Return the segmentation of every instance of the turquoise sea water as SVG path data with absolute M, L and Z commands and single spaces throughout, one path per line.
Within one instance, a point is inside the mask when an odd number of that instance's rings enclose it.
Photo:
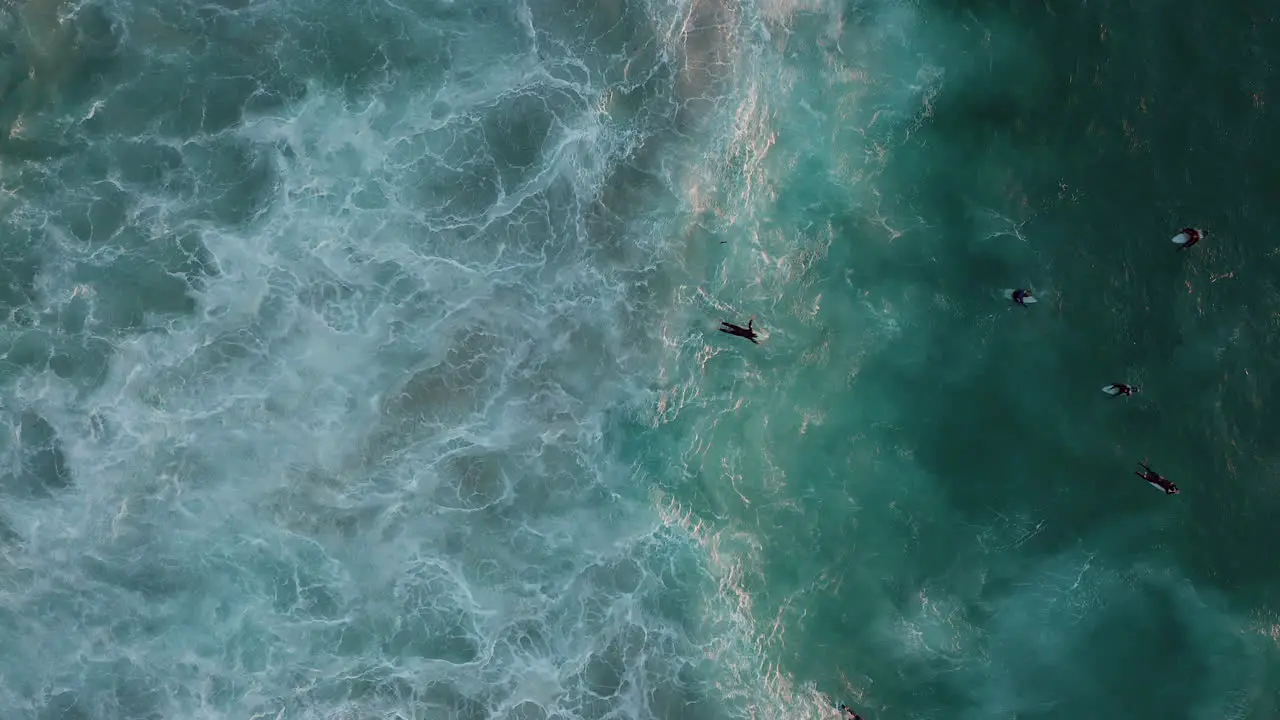
M 845 701 L 868 719 L 1273 718 L 1280 714 L 1280 572 L 1271 520 L 1280 509 L 1276 397 L 1280 259 L 1276 228 L 1279 13 L 1266 4 L 1049 2 L 502 2 L 32 0 L 0 6 L 0 454 L 0 717 L 75 720 L 205 718 L 600 720 L 835 717 Z M 1180 485 L 1181 496 L 1163 496 L 1131 475 L 1142 459 Z M 1208 231 L 1199 246 L 1179 254 L 1168 239 L 1186 224 Z M 714 331 L 755 315 L 760 346 Z M 1040 304 L 1012 308 L 1002 288 L 1033 287 Z M 1099 388 L 1114 381 L 1142 386 L 1135 398 L 1108 399 Z

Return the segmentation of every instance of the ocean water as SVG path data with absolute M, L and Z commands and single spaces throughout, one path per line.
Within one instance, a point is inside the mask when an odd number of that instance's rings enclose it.
M 1271 520 L 1280 509 L 1277 397 L 1280 246 L 1276 231 L 1279 12 L 1257 0 L 1231 4 L 774 0 L 439 1 L 31 0 L 0 5 L 0 309 L 0 718 L 79 719 L 553 720 L 835 718 L 840 701 L 875 719 L 1273 718 L 1280 714 L 1280 570 Z M 1142 459 L 1180 485 L 1181 496 L 1159 495 L 1131 474 Z M 1178 253 L 1168 239 L 1186 224 L 1207 230 L 1198 247 Z M 714 331 L 755 316 L 760 346 Z M 1031 286 L 1040 304 L 1018 309 L 999 293 Z M 1098 389 L 1114 381 L 1142 386 L 1135 398 L 1110 399 Z

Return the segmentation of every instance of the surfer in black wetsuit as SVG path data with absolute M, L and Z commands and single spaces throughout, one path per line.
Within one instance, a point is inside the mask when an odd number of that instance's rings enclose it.
M 1031 291 L 1024 289 L 1015 289 L 1012 293 L 1011 298 L 1013 302 L 1023 307 L 1027 307 L 1025 300 L 1031 297 L 1032 295 Z
M 1127 396 L 1133 395 L 1139 389 L 1120 383 L 1113 383 L 1108 388 L 1108 392 L 1112 397 Z
M 754 316 L 751 317 L 746 328 L 727 322 L 723 321 L 719 324 L 723 327 L 717 328 L 722 332 L 736 336 L 746 338 L 755 344 L 759 344 L 756 339 L 758 335 L 753 328 Z
M 1135 471 L 1135 474 L 1151 484 L 1158 487 L 1163 490 L 1169 495 L 1175 495 L 1181 493 L 1176 485 L 1155 472 L 1145 463 L 1140 462 L 1138 465 L 1143 468 L 1143 472 L 1139 472 Z
M 864 720 L 858 714 L 846 705 L 840 703 L 839 710 L 843 713 L 845 713 L 848 720 Z
M 1180 244 L 1176 249 L 1180 251 L 1191 247 L 1199 242 L 1202 238 L 1201 232 L 1194 228 L 1188 227 L 1180 230 L 1180 234 L 1185 234 L 1188 238 L 1187 242 Z

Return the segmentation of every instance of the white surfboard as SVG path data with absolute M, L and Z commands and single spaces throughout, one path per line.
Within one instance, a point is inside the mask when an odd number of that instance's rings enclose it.
M 1155 482 L 1147 481 L 1149 485 L 1163 493 L 1166 493 L 1165 489 Z
M 1180 245 L 1184 245 L 1189 242 L 1191 238 L 1189 234 L 1185 232 L 1180 232 L 1172 238 L 1172 243 Z M 1204 231 L 1198 231 L 1202 240 L 1205 236 Z
M 1012 301 L 1013 297 L 1014 289 L 1005 289 L 1001 292 L 1004 298 Z M 1023 299 L 1024 304 L 1033 304 L 1039 301 L 1033 296 L 1028 296 Z
M 1108 395 L 1114 396 L 1119 394 L 1120 390 L 1113 385 L 1109 385 L 1102 388 L 1102 392 Z

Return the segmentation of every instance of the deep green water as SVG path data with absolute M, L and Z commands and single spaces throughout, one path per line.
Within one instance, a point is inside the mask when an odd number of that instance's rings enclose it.
M 0 718 L 424 718 L 558 720 L 835 717 L 834 703 L 849 702 L 867 719 L 1270 718 L 1280 715 L 1280 572 L 1271 520 L 1280 508 L 1274 399 L 1280 303 L 1276 226 L 1280 13 L 1257 1 L 1225 6 L 1089 2 L 433 3 L 348 2 L 80 3 L 35 0 L 0 8 L 0 346 Z M 1144 459 L 1183 490 L 1164 497 L 1131 475 Z M 1178 253 L 1168 239 L 1186 224 L 1208 231 L 1198 247 Z M 760 346 L 714 331 L 755 315 Z M 1013 308 L 999 291 L 1031 286 L 1040 304 Z M 1109 399 L 1099 388 L 1114 381 L 1142 386 L 1135 398 Z
M 1274 232 L 1276 79 L 1267 59 L 1280 39 L 1276 16 L 1264 6 L 1140 8 L 1119 3 L 942 3 L 921 5 L 895 26 L 888 8 L 846 14 L 839 30 L 811 16 L 795 19 L 793 34 L 758 75 L 777 142 L 760 161 L 754 191 L 725 199 L 718 209 L 741 220 L 726 261 L 711 264 L 698 285 L 740 317 L 753 312 L 772 336 L 761 350 L 710 336 L 679 353 L 670 385 L 685 404 L 631 449 L 670 496 L 733 542 L 729 557 L 764 650 L 782 674 L 839 698 L 857 697 L 870 718 L 1269 717 L 1277 713 L 1275 510 L 1276 254 Z M 1180 484 L 1182 496 L 1161 497 L 1129 473 L 1143 459 Z M 1006 287 L 1034 287 L 1042 303 L 1024 311 L 992 297 Z M 1167 239 L 1188 223 L 1209 231 L 1205 243 L 1179 254 Z M 1113 380 L 1142 386 L 1135 399 L 1111 400 L 1097 390 Z M 691 297 L 689 317 L 717 314 Z

